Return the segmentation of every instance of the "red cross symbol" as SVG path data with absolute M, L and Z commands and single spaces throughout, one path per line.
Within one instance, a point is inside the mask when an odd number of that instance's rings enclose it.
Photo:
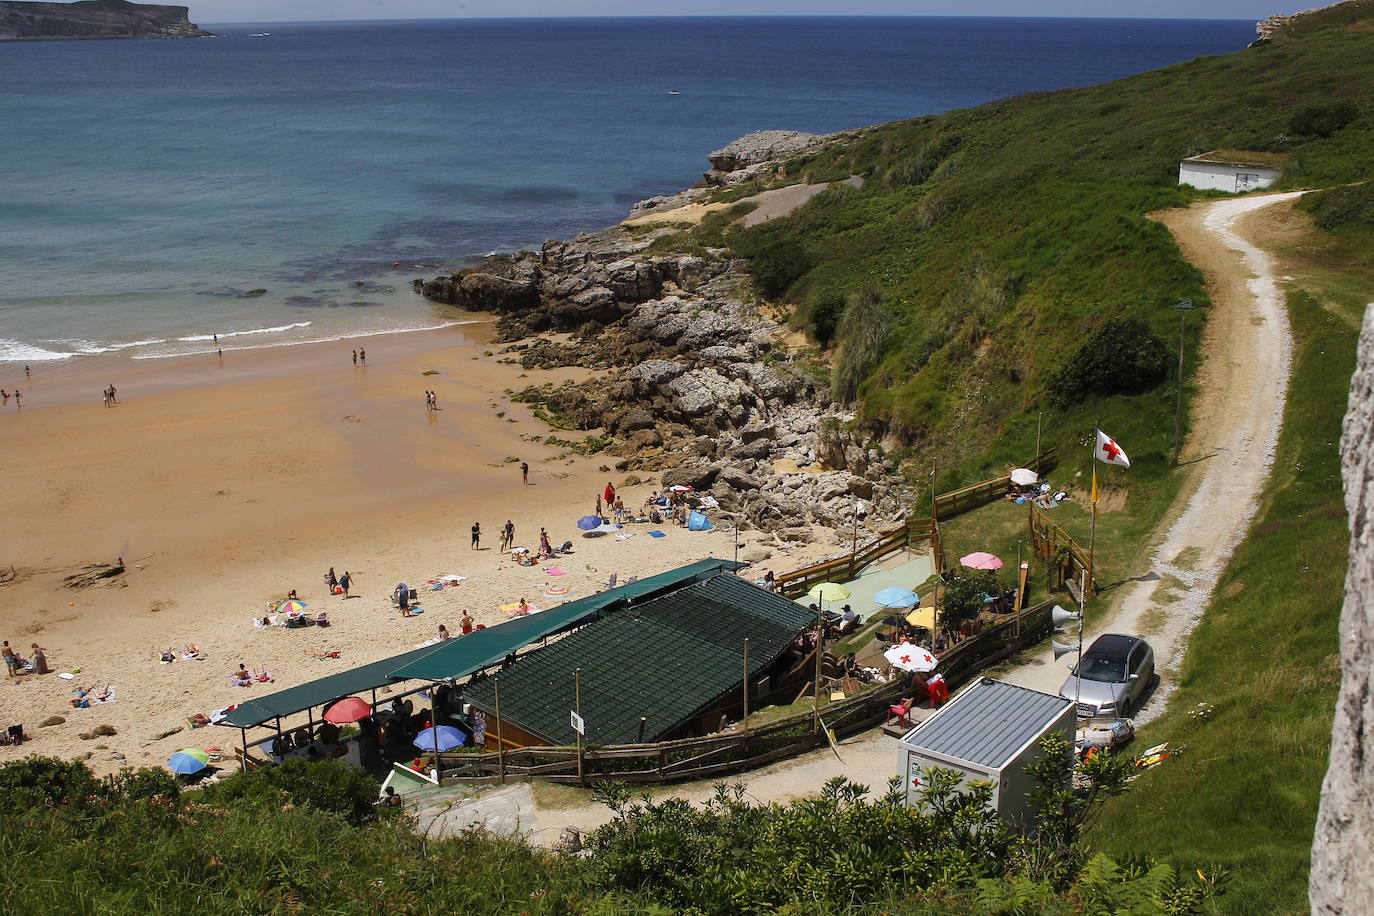
M 1112 439 L 1104 437 L 1106 440 L 1102 447 L 1102 449 L 1107 456 L 1107 461 L 1114 461 L 1121 454 L 1121 450 Z
M 904 655 L 900 657 L 901 663 L 905 664 L 909 663 L 911 659 L 909 655 Z

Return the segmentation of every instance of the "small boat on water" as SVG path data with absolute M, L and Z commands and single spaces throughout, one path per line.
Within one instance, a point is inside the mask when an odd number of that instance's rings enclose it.
M 248 37 L 270 37 L 272 33 L 253 33 Z
M 680 91 L 675 89 L 671 89 L 666 92 L 671 95 L 680 95 Z

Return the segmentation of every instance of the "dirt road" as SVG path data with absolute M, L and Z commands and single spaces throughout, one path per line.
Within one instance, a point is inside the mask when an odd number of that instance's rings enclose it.
M 1170 674 L 1180 664 L 1187 637 L 1199 619 L 1234 548 L 1244 536 L 1257 509 L 1256 498 L 1267 479 L 1279 433 L 1288 386 L 1291 342 L 1284 298 L 1271 256 L 1246 240 L 1241 223 L 1261 209 L 1300 196 L 1300 192 L 1219 200 L 1153 215 L 1173 232 L 1184 255 L 1204 272 L 1212 303 L 1203 344 L 1205 359 L 1197 380 L 1199 390 L 1193 409 L 1190 434 L 1180 459 L 1189 474 L 1163 537 L 1153 551 L 1149 562 L 1113 601 L 1110 613 L 1093 621 L 1086 639 L 1101 631 L 1148 634 L 1162 678 L 1160 687 L 1136 717 L 1138 724 L 1160 714 L 1172 690 Z M 1006 680 L 1055 694 L 1067 674 L 1073 654 L 1056 662 L 1048 646 L 1030 662 L 1007 674 Z

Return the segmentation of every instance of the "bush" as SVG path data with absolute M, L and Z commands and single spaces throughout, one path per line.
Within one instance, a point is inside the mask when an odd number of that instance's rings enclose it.
M 880 292 L 870 287 L 851 297 L 840 320 L 837 335 L 840 342 L 832 382 L 832 393 L 836 400 L 847 403 L 855 399 L 860 384 L 881 361 L 891 324 L 891 317 Z
M 1065 407 L 1090 397 L 1120 394 L 1138 394 L 1152 389 L 1168 376 L 1172 363 L 1171 352 L 1163 340 L 1150 329 L 1142 319 L 1109 319 L 1081 345 L 1068 360 L 1049 377 L 1046 388 L 1056 406 Z
M 90 797 L 104 797 L 108 788 L 100 782 L 82 762 L 32 755 L 19 760 L 0 765 L 0 807 L 7 812 L 14 809 L 42 806 L 51 807 L 82 804 Z
M 942 590 L 939 601 L 939 621 L 944 629 L 955 629 L 962 622 L 976 618 L 986 604 L 986 595 L 996 596 L 1001 589 L 994 574 L 988 571 L 968 570 L 951 573 L 948 581 Z
M 1327 138 L 1359 118 L 1360 110 L 1355 103 L 1347 101 L 1321 105 L 1312 105 L 1302 108 L 1290 118 L 1289 126 L 1290 132 L 1300 135 L 1321 138 Z
M 1328 230 L 1351 228 L 1374 229 L 1374 184 L 1366 183 L 1348 187 L 1339 187 L 1306 195 L 1299 204 L 1311 213 L 1317 225 Z
M 279 809 L 283 804 L 339 815 L 355 826 L 373 820 L 377 815 L 378 784 L 365 772 L 340 761 L 331 759 L 312 762 L 297 758 L 288 760 L 278 766 L 240 773 L 201 791 L 202 800 L 215 804 L 256 803 Z
M 758 247 L 751 255 L 750 271 L 751 283 L 756 292 L 766 299 L 777 300 L 795 283 L 811 269 L 813 262 L 803 245 L 793 238 L 778 238 Z
M 823 348 L 829 348 L 834 341 L 838 327 L 846 306 L 846 298 L 835 293 L 819 296 L 809 307 L 807 318 L 807 328 L 813 340 Z

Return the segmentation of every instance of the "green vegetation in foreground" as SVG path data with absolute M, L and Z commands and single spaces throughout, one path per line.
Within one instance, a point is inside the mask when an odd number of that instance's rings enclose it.
M 1221 912 L 1265 914 L 1306 912 L 1307 873 L 1321 781 L 1326 769 L 1334 704 L 1340 676 L 1337 633 L 1348 545 L 1338 449 L 1361 313 L 1374 296 L 1374 264 L 1360 261 L 1357 251 L 1373 251 L 1374 231 L 1330 251 L 1306 255 L 1317 265 L 1290 289 L 1289 310 L 1295 341 L 1290 394 L 1272 477 L 1252 531 L 1236 553 L 1195 633 L 1167 712 L 1138 736 L 1145 745 L 1165 741 L 1186 747 L 1185 753 L 1142 777 L 1135 792 L 1108 804 L 1091 843 L 1110 854 L 1145 852 L 1178 864 L 1205 862 L 1231 871 L 1231 891 L 1217 902 Z M 1348 189 L 1315 194 L 1306 207 L 1319 214 Z
M 398 809 L 375 809 L 376 784 L 366 774 L 337 761 L 293 761 L 273 770 L 240 774 L 207 789 L 179 794 L 175 777 L 152 768 L 97 780 L 82 763 L 32 757 L 0 766 L 0 883 L 13 910 L 36 913 L 180 914 L 184 913 L 491 914 L 833 913 L 950 914 L 1128 912 L 1150 916 L 1198 914 L 1217 888 L 1211 877 L 1139 860 L 1122 867 L 1104 856 L 1083 857 L 1075 842 L 1080 823 L 1095 801 L 1041 788 L 1032 796 L 1050 816 L 1039 839 L 1007 831 L 983 806 L 990 787 L 957 793 L 957 773 L 931 771 L 923 809 L 907 808 L 894 791 L 879 792 L 836 778 L 815 796 L 784 804 L 756 805 L 743 800 L 743 788 L 722 786 L 703 809 L 677 799 L 632 798 L 624 787 L 601 787 L 597 795 L 615 811 L 611 823 L 589 835 L 582 856 L 540 849 L 473 831 L 439 839 Z M 1090 774 L 1104 796 L 1121 790 L 1126 769 L 1103 755 Z M 1062 738 L 1037 766 L 1046 786 L 1058 783 L 1069 758 Z

